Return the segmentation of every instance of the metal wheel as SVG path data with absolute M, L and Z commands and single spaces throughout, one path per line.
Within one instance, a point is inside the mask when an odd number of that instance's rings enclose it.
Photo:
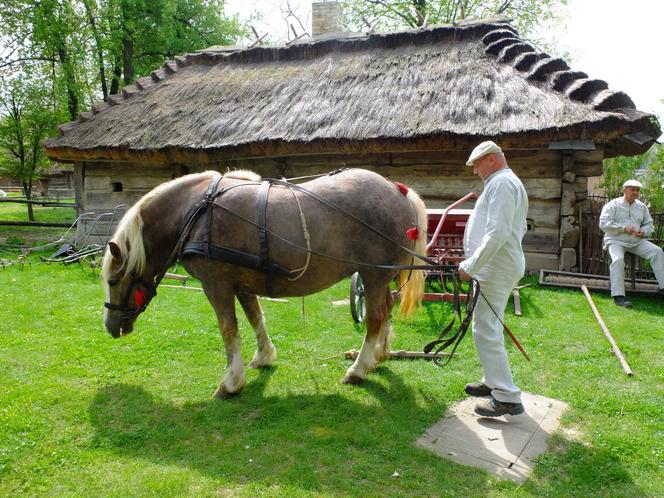
M 354 273 L 351 278 L 350 293 L 350 304 L 351 314 L 355 322 L 360 323 L 364 321 L 366 313 L 364 289 L 363 283 L 359 273 Z

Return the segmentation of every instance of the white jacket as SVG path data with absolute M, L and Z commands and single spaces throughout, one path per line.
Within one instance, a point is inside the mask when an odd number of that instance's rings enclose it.
M 484 189 L 476 203 L 475 208 L 468 221 L 464 235 L 464 248 L 466 259 L 459 266 L 469 275 L 480 280 L 487 280 L 496 275 L 504 275 L 517 280 L 525 273 L 525 258 L 521 243 L 527 228 L 526 219 L 528 208 L 528 198 L 522 181 L 507 167 L 494 173 L 484 182 Z
M 617 244 L 626 247 L 631 247 L 637 245 L 641 239 L 637 236 L 633 234 L 628 234 L 624 232 L 624 228 L 629 225 L 636 230 L 642 230 L 647 238 L 654 230 L 653 220 L 646 205 L 637 199 L 630 205 L 621 197 L 609 201 L 602 209 L 599 224 L 600 229 L 605 233 L 604 238 L 604 249 L 610 244 Z

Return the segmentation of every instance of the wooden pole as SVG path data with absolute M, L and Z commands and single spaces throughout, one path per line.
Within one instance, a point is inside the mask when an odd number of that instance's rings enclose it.
M 623 370 L 627 375 L 632 376 L 633 373 L 614 339 L 599 313 L 594 303 L 586 286 L 582 284 L 581 288 L 584 293 L 595 316 L 606 337 L 611 345 L 612 350 L 619 360 Z
M 452 354 L 448 352 L 434 353 L 426 353 L 418 351 L 408 351 L 401 350 L 397 351 L 389 351 L 389 359 L 431 359 L 448 357 Z M 343 353 L 346 359 L 355 360 L 359 354 L 359 351 L 353 349 Z

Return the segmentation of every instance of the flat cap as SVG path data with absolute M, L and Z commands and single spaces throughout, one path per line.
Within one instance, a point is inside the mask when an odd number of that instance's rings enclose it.
M 476 146 L 471 153 L 466 163 L 467 166 L 473 166 L 474 161 L 488 154 L 497 153 L 502 152 L 501 148 L 496 144 L 492 141 L 485 141 Z
M 633 187 L 641 189 L 643 187 L 642 183 L 638 181 L 633 179 L 629 179 L 623 183 L 623 189 L 629 187 Z

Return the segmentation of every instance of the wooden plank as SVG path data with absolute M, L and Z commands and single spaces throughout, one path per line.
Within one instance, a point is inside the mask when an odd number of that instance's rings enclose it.
M 64 203 L 52 201 L 26 200 L 24 199 L 8 198 L 0 198 L 0 203 L 15 203 L 33 205 L 38 205 L 46 207 L 67 207 L 76 208 L 78 204 L 72 203 Z
M 579 176 L 591 177 L 596 176 L 602 176 L 603 172 L 602 162 L 592 162 L 588 163 L 575 163 L 575 173 Z
M 558 251 L 559 243 L 559 234 L 557 230 L 545 233 L 540 233 L 528 232 L 524 237 L 522 244 L 524 251 L 537 252 L 553 253 Z
M 530 272 L 534 271 L 538 271 L 542 269 L 553 270 L 557 270 L 559 266 L 559 257 L 557 253 L 545 253 L 525 252 L 526 260 L 526 270 Z
M 44 227 L 61 227 L 68 228 L 72 226 L 75 221 L 73 220 L 70 222 L 51 222 L 29 221 L 6 221 L 0 220 L 0 226 L 21 226 Z
M 130 206 L 139 200 L 147 191 L 138 191 L 132 192 L 124 191 L 122 192 L 87 192 L 85 196 L 84 203 L 85 209 L 82 211 L 88 211 L 111 210 L 117 206 L 123 204 Z

